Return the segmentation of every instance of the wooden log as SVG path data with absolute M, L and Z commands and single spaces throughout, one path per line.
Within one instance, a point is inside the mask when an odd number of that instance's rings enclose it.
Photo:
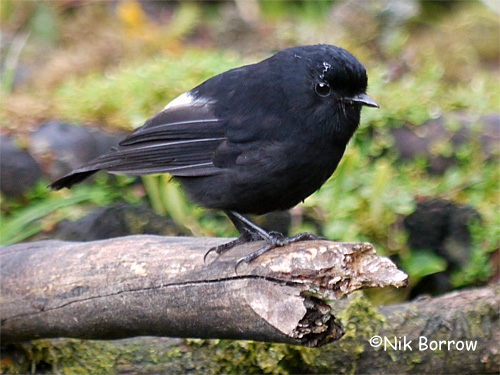
M 484 287 L 458 291 L 434 298 L 419 298 L 414 301 L 376 308 L 358 292 L 341 301 L 349 305 L 341 318 L 346 328 L 346 335 L 334 344 L 316 348 L 297 347 L 292 345 L 230 340 L 188 340 L 159 337 L 140 337 L 118 340 L 45 339 L 2 346 L 1 373 L 23 374 L 27 373 L 100 374 L 213 374 L 243 373 L 316 374 L 498 374 L 500 370 L 500 327 L 499 323 L 500 301 L 498 297 L 499 284 Z M 391 344 L 370 344 L 373 336 L 387 337 Z
M 2 342 L 7 343 L 42 338 L 66 337 L 92 339 L 113 339 L 146 335 L 179 337 L 222 338 L 280 342 L 315 347 L 342 337 L 344 330 L 327 301 L 334 301 L 358 289 L 370 287 L 403 286 L 407 285 L 407 275 L 397 269 L 389 259 L 377 256 L 371 244 L 306 241 L 273 250 L 249 264 L 242 264 L 235 273 L 235 260 L 260 247 L 261 243 L 245 244 L 204 265 L 203 255 L 210 247 L 223 243 L 229 239 L 146 236 L 131 236 L 100 241 L 82 242 L 42 241 L 15 245 L 1 249 L 0 255 L 2 279 L 0 303 Z

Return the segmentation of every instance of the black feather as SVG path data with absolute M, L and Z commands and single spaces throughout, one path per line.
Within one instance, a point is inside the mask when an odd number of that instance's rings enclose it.
M 130 135 L 108 153 L 73 171 L 68 175 L 51 184 L 50 188 L 58 190 L 64 187 L 68 188 L 101 169 L 113 174 L 144 175 L 148 174 L 169 173 L 175 176 L 205 176 L 217 173 L 219 169 L 214 167 L 213 160 L 216 149 L 225 139 L 225 132 L 224 123 L 213 114 L 208 102 L 201 100 L 191 105 L 187 104 L 168 108 L 148 120 L 145 124 Z

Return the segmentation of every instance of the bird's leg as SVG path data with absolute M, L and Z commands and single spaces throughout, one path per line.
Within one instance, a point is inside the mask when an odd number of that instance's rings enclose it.
M 249 263 L 268 251 L 278 247 L 284 246 L 296 242 L 310 240 L 324 239 L 323 237 L 319 237 L 311 233 L 301 233 L 291 237 L 286 237 L 282 234 L 277 232 L 268 232 L 263 229 L 245 217 L 238 213 L 233 211 L 225 211 L 226 214 L 236 227 L 240 234 L 240 237 L 235 240 L 229 242 L 212 248 L 204 255 L 204 261 L 209 253 L 214 252 L 219 255 L 240 244 L 254 241 L 263 240 L 267 243 L 262 248 L 239 259 L 236 264 L 235 269 L 243 262 Z
M 228 217 L 232 222 L 241 235 L 238 238 L 227 243 L 210 248 L 204 255 L 204 262 L 206 262 L 206 258 L 210 253 L 215 252 L 218 256 L 238 245 L 243 243 L 267 239 L 270 236 L 267 232 L 243 216 L 233 211 L 224 211 Z
M 248 233 L 253 237 L 252 241 L 261 240 L 266 240 L 271 237 L 270 233 L 269 233 L 242 215 L 234 211 L 225 211 L 226 214 L 233 223 L 237 229 L 241 233 L 239 234 Z M 278 234 L 282 236 L 281 234 L 277 233 Z

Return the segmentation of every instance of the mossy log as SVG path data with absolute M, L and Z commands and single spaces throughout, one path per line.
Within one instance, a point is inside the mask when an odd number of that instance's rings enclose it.
M 303 241 L 270 251 L 249 264 L 241 264 L 236 273 L 235 266 L 237 259 L 263 246 L 258 242 L 242 245 L 205 264 L 202 257 L 208 249 L 229 239 L 147 236 L 130 236 L 100 241 L 83 242 L 42 241 L 15 245 L 1 249 L 0 255 L 2 279 L 0 304 L 2 344 L 42 338 L 68 337 L 86 339 L 114 339 L 146 335 L 178 337 L 240 339 L 276 342 L 315 347 L 340 339 L 345 331 L 337 317 L 342 311 L 340 303 L 336 309 L 336 301 L 356 290 L 369 287 L 405 286 L 409 279 L 389 259 L 377 256 L 371 244 L 322 241 Z
M 147 374 L 218 374 L 222 373 L 341 374 L 498 374 L 500 370 L 500 339 L 498 285 L 456 292 L 435 298 L 421 298 L 411 302 L 375 308 L 358 292 L 344 299 L 344 313 L 339 317 L 346 328 L 346 334 L 340 341 L 318 348 L 309 348 L 283 344 L 227 340 L 191 340 L 151 337 L 141 337 L 112 341 L 64 339 L 40 340 L 3 346 L 2 356 L 2 373 L 30 373 Z M 372 347 L 369 339 L 376 335 L 400 342 L 411 342 L 408 348 Z M 452 345 L 434 349 L 432 342 L 439 346 L 440 340 L 447 343 L 462 341 L 476 342 L 475 348 L 469 350 Z M 427 347 L 419 345 L 420 337 L 428 338 Z

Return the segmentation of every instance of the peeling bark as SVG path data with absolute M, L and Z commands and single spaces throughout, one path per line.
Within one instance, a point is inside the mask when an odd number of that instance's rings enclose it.
M 3 248 L 0 254 L 2 279 L 1 316 L 2 343 L 17 342 L 39 338 L 68 337 L 90 339 L 113 339 L 146 335 L 180 337 L 221 338 L 279 342 L 315 347 L 340 339 L 345 331 L 327 301 L 334 301 L 356 290 L 369 287 L 406 286 L 408 276 L 400 271 L 387 258 L 378 257 L 370 244 L 317 241 L 300 242 L 271 251 L 249 264 L 242 264 L 235 273 L 235 260 L 259 247 L 260 243 L 244 244 L 206 265 L 202 262 L 204 252 L 228 239 L 145 236 L 130 236 L 108 240 L 80 243 L 46 241 L 20 244 Z

